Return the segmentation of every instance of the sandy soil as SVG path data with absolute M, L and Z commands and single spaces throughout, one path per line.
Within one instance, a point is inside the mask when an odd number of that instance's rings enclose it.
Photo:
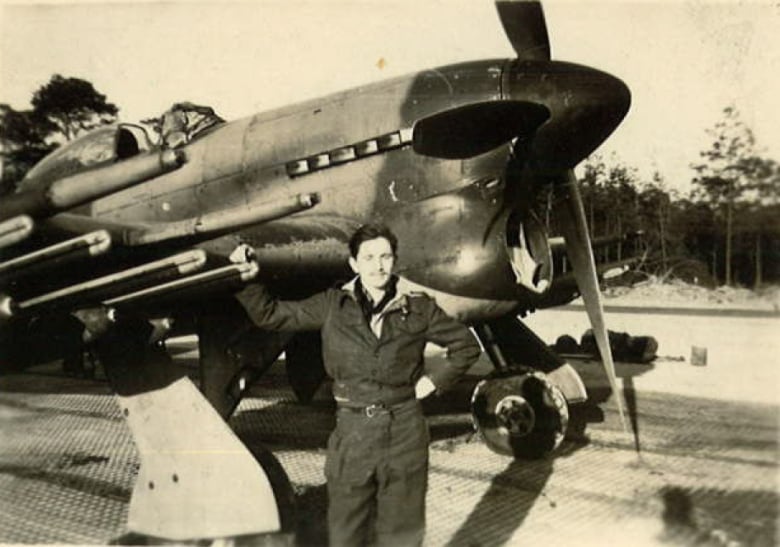
M 733 309 L 760 310 L 780 312 L 780 286 L 769 286 L 756 291 L 743 288 L 725 287 L 710 289 L 677 281 L 661 281 L 655 278 L 629 287 L 609 287 L 603 292 L 605 305 L 618 305 L 705 308 L 712 309 Z M 582 303 L 579 299 L 576 303 Z

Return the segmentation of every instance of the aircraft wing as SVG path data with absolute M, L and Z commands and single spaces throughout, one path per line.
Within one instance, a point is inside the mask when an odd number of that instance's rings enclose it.
M 254 204 L 232 207 L 172 222 L 126 223 L 99 218 L 67 213 L 58 214 L 46 223 L 54 229 L 72 233 L 83 233 L 94 230 L 104 230 L 109 233 L 115 243 L 130 247 L 140 247 L 164 243 L 196 243 L 207 239 L 211 239 L 244 227 L 274 220 L 314 206 L 319 199 L 316 193 L 304 193 L 281 199 Z
M 273 200 L 225 208 L 170 222 L 127 222 L 70 212 L 97 199 L 178 169 L 188 161 L 184 151 L 135 146 L 131 156 L 125 157 L 118 142 L 132 138 L 129 128 L 122 126 L 95 131 L 61 149 L 36 167 L 20 186 L 20 191 L 3 199 L 0 205 L 0 287 L 3 305 L 0 317 L 4 324 L 16 316 L 28 317 L 43 311 L 48 313 L 100 305 L 127 305 L 159 299 L 162 295 L 192 296 L 192 292 L 243 283 L 257 274 L 254 264 L 229 265 L 224 257 L 210 256 L 194 247 L 199 243 L 244 227 L 270 221 L 312 207 L 318 203 L 318 194 L 298 194 Z
M 316 204 L 316 196 L 305 195 L 249 207 L 227 209 L 189 219 L 164 223 L 128 223 L 68 213 L 62 213 L 44 221 L 41 232 L 46 235 L 21 245 L 21 252 L 9 249 L 30 236 L 34 224 L 28 215 L 19 215 L 0 223 L 0 241 L 6 248 L 0 268 L 0 284 L 4 294 L 4 322 L 16 316 L 30 316 L 44 310 L 48 313 L 101 305 L 122 307 L 174 297 L 178 300 L 218 288 L 227 288 L 247 281 L 256 275 L 256 264 L 228 264 L 223 257 L 209 256 L 204 250 L 192 248 L 194 244 L 244 226 L 270 220 Z M 53 238 L 55 243 L 41 244 Z

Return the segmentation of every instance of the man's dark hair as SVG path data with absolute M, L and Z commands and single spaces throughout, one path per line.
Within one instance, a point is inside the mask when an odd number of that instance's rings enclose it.
M 386 226 L 381 224 L 365 224 L 356 230 L 350 239 L 349 244 L 350 255 L 356 259 L 360 246 L 363 242 L 379 238 L 383 238 L 387 240 L 391 247 L 393 254 L 397 254 L 397 249 L 398 243 L 397 238 L 393 232 Z

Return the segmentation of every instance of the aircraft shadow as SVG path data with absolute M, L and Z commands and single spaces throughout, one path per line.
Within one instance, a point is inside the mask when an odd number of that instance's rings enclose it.
M 319 400 L 306 404 L 285 400 L 260 409 L 253 409 L 240 412 L 231 419 L 231 425 L 241 440 L 254 452 L 262 447 L 272 451 L 303 450 L 318 450 L 324 453 L 330 433 L 335 426 L 335 404 L 328 400 Z M 323 478 L 323 484 L 313 485 L 293 485 L 293 493 L 295 509 L 293 517 L 297 546 L 327 546 L 327 489 Z M 444 440 L 474 433 L 468 415 L 447 423 L 431 423 L 430 429 L 432 441 Z M 439 413 L 448 412 L 444 406 L 440 406 Z M 453 414 L 462 414 L 456 410 Z
M 231 427 L 246 445 L 262 444 L 273 450 L 299 450 L 326 449 L 328 436 L 335 426 L 334 405 L 330 402 L 316 402 L 305 404 L 286 399 L 260 409 L 245 410 L 233 416 L 230 421 Z
M 578 420 L 584 417 L 587 421 L 583 423 L 570 419 L 570 434 L 574 436 L 585 435 L 584 429 L 586 424 L 603 422 L 603 412 L 600 407 L 606 403 L 613 394 L 599 361 L 586 359 L 579 361 L 573 361 L 573 365 L 582 378 L 586 388 L 588 399 L 584 405 L 583 411 L 579 413 Z M 638 397 L 634 382 L 634 378 L 651 372 L 656 366 L 651 362 L 639 364 L 631 363 L 615 362 L 615 370 L 618 384 L 625 406 L 629 426 L 634 437 L 634 448 L 637 453 L 641 452 L 640 432 L 638 415 L 639 409 Z M 574 404 L 573 408 L 583 406 Z M 601 419 L 597 416 L 601 412 Z
M 563 443 L 552 455 L 540 460 L 509 460 L 506 468 L 492 479 L 488 489 L 447 544 L 453 546 L 496 545 L 507 544 L 517 529 L 521 527 L 531 509 L 539 502 L 552 471 L 555 459 L 568 456 L 590 443 L 587 433 L 587 424 L 604 422 L 605 416 L 601 406 L 606 403 L 612 393 L 608 385 L 603 385 L 598 381 L 585 381 L 588 398 L 586 402 L 569 406 L 569 422 Z M 447 431 L 452 437 L 474 432 L 471 422 L 470 394 L 481 378 L 475 376 L 464 379 L 451 392 L 425 402 L 426 413 L 435 421 L 437 417 L 447 414 L 465 413 L 467 420 L 454 424 L 443 424 L 439 432 Z M 632 377 L 652 369 L 648 365 L 637 366 L 620 366 L 618 375 L 623 381 L 623 390 L 634 427 L 638 451 L 638 430 L 635 393 Z M 600 373 L 601 368 L 592 367 L 595 374 Z M 545 501 L 554 505 L 553 501 Z
M 296 544 L 302 547 L 327 547 L 328 543 L 327 510 L 327 491 L 326 484 L 312 486 L 307 486 L 298 491 L 295 496 L 297 505 L 295 518 Z
M 0 393 L 48 394 L 55 394 L 59 395 L 74 394 L 99 395 L 113 396 L 113 393 L 105 380 L 88 378 L 70 377 L 64 376 L 58 364 L 57 367 L 38 367 L 16 373 L 0 374 Z
M 533 461 L 507 459 L 507 467 L 503 472 L 493 478 L 489 488 L 454 535 L 451 545 L 499 545 L 505 543 L 522 524 L 529 512 L 542 494 L 551 473 L 554 459 L 567 456 L 588 443 L 583 431 L 588 423 L 603 421 L 603 414 L 596 404 L 585 404 L 572 406 L 569 430 L 563 445 L 549 458 Z M 240 412 L 231 419 L 231 425 L 242 440 L 249 448 L 263 446 L 273 451 L 296 450 L 325 450 L 329 434 L 335 426 L 335 406 L 332 400 L 325 398 L 305 404 L 286 399 L 264 407 Z M 423 407 L 428 417 L 432 443 L 450 440 L 456 443 L 470 441 L 474 435 L 470 407 L 470 394 L 481 377 L 469 376 L 448 393 L 425 400 Z M 294 486 L 295 526 L 298 545 L 327 545 L 327 492 L 325 484 Z M 485 522 L 496 523 L 487 528 Z M 263 397 L 259 389 L 255 396 Z M 477 530 L 481 537 L 473 537 Z
M 493 478 L 488 489 L 447 544 L 453 546 L 498 545 L 506 545 L 513 534 L 523 523 L 527 515 L 537 502 L 552 472 L 552 458 L 539 461 L 531 462 L 513 460 L 507 465 L 506 469 Z
M 540 460 L 527 460 L 511 459 L 504 470 L 493 478 L 488 488 L 466 519 L 459 527 L 448 543 L 449 546 L 502 545 L 508 544 L 516 530 L 521 527 L 529 513 L 536 504 L 542 502 L 555 507 L 555 501 L 544 498 L 544 489 L 552 473 L 554 460 L 569 456 L 582 447 L 583 443 L 566 440 L 554 454 Z

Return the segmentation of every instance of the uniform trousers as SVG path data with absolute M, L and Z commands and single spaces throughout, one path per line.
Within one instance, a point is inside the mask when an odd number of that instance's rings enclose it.
M 427 490 L 429 430 L 419 401 L 412 399 L 387 408 L 368 408 L 340 407 L 337 411 L 337 424 L 329 439 L 325 470 L 329 499 L 328 516 L 330 547 L 362 547 L 368 545 L 391 546 L 420 546 L 423 540 L 425 525 L 425 499 Z

